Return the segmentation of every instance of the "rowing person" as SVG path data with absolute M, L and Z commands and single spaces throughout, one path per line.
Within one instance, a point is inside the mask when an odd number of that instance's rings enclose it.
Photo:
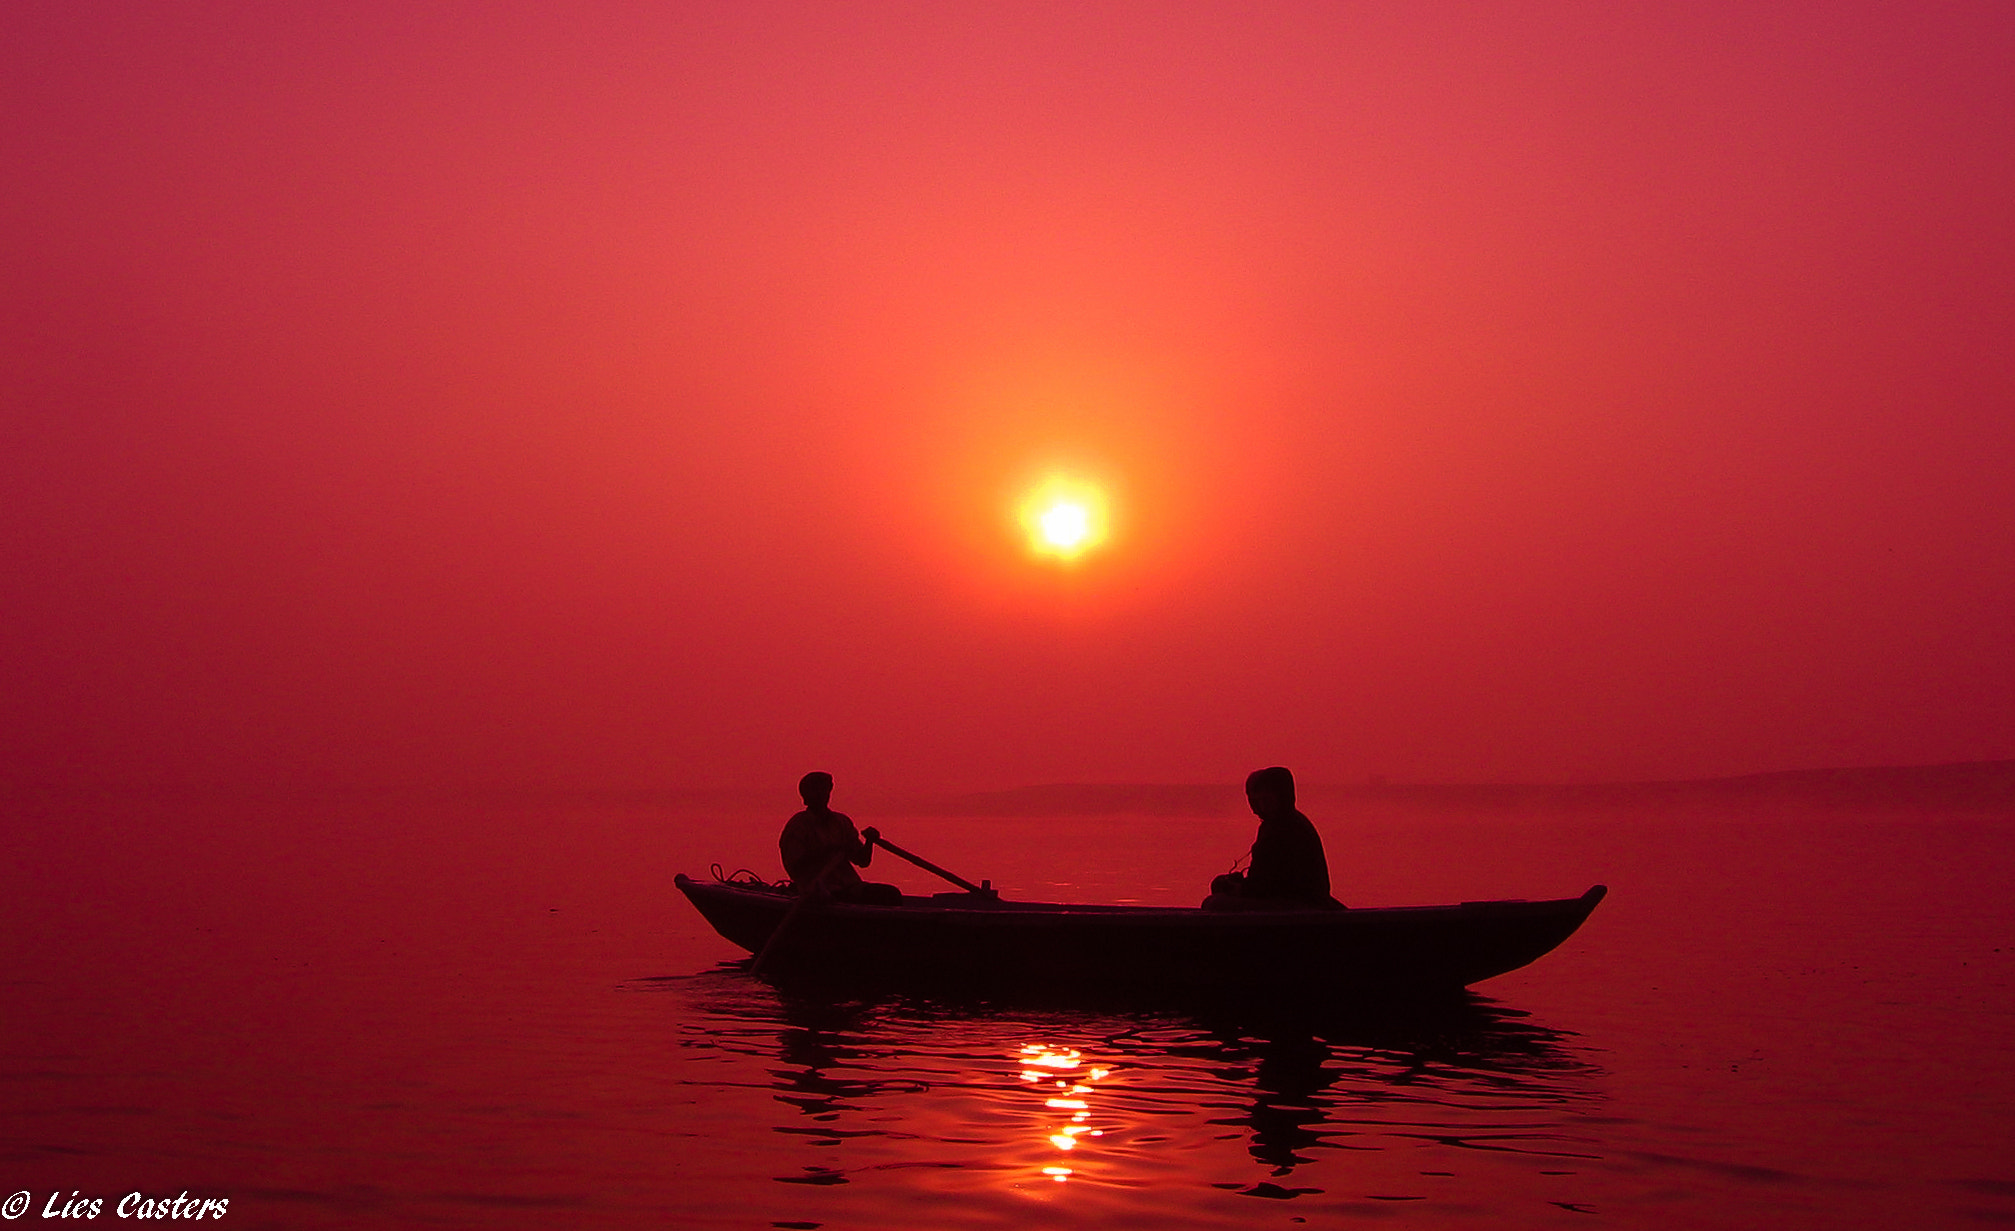
M 1206 909 L 1283 909 L 1306 908 L 1334 909 L 1341 906 L 1330 894 L 1330 882 L 1321 837 L 1312 822 L 1295 808 L 1295 790 L 1291 771 L 1277 766 L 1252 772 L 1244 783 L 1249 807 L 1261 821 L 1250 851 L 1250 864 L 1243 873 L 1236 871 L 1214 878 L 1211 894 L 1203 904 Z
M 877 831 L 870 826 L 863 839 L 850 817 L 829 808 L 834 783 L 831 774 L 816 770 L 803 776 L 798 788 L 805 807 L 788 820 L 779 838 L 780 857 L 797 892 L 846 902 L 879 905 L 900 905 L 901 893 L 897 886 L 864 882 L 854 868 L 869 866 Z

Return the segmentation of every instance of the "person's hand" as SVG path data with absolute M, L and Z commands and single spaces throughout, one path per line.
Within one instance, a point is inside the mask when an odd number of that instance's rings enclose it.
M 864 841 L 867 845 L 871 846 L 877 843 L 879 839 L 879 833 L 877 828 L 871 826 L 866 829 L 862 835 Z

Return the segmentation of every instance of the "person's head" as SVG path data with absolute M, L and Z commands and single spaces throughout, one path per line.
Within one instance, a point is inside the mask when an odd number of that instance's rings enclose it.
M 1264 818 L 1292 812 L 1295 804 L 1295 790 L 1291 773 L 1287 768 L 1275 766 L 1255 771 L 1246 778 L 1245 789 L 1250 808 L 1255 814 Z
M 800 781 L 798 790 L 803 801 L 808 807 L 825 807 L 829 802 L 833 789 L 833 779 L 831 774 L 823 771 L 814 771 L 804 775 Z

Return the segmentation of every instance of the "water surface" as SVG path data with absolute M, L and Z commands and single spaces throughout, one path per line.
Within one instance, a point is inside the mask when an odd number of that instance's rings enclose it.
M 2003 1053 L 2015 1019 L 2015 830 L 2008 818 L 1950 813 L 1594 809 L 1320 815 L 1339 896 L 1356 905 L 1575 894 L 1600 880 L 1612 896 L 1557 953 L 1448 1007 L 1366 1005 L 1326 1012 L 800 994 L 751 979 L 668 883 L 716 861 L 773 875 L 776 816 L 724 817 L 609 804 L 37 798 L 8 804 L 22 840 L 6 885 L 0 1189 L 118 1196 L 130 1191 L 229 1195 L 234 1226 L 1241 1227 L 1309 1225 L 1941 1227 L 2015 1220 L 2015 1081 Z M 1249 842 L 1250 822 L 1232 818 L 890 819 L 883 826 L 912 849 L 1025 898 L 1186 903 Z M 916 892 L 934 889 L 922 872 L 876 868 Z

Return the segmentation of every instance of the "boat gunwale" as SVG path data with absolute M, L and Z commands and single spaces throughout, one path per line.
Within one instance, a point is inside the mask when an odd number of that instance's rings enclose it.
M 1302 924 L 1445 915 L 1455 916 L 1553 914 L 1579 909 L 1590 911 L 1606 897 L 1607 886 L 1598 884 L 1576 897 L 1548 899 L 1502 899 L 1401 906 L 1212 910 L 1196 907 L 1119 904 L 1049 903 L 993 900 L 981 905 L 957 901 L 969 895 L 950 894 L 939 897 L 905 896 L 901 904 L 889 905 L 834 902 L 817 903 L 819 913 L 842 917 L 874 918 L 927 917 L 951 920 L 1116 919 L 1156 923 L 1193 922 L 1214 925 L 1245 924 Z M 703 882 L 679 872 L 673 880 L 682 891 L 724 894 L 747 903 L 761 902 L 788 909 L 799 900 L 788 891 L 720 881 Z

